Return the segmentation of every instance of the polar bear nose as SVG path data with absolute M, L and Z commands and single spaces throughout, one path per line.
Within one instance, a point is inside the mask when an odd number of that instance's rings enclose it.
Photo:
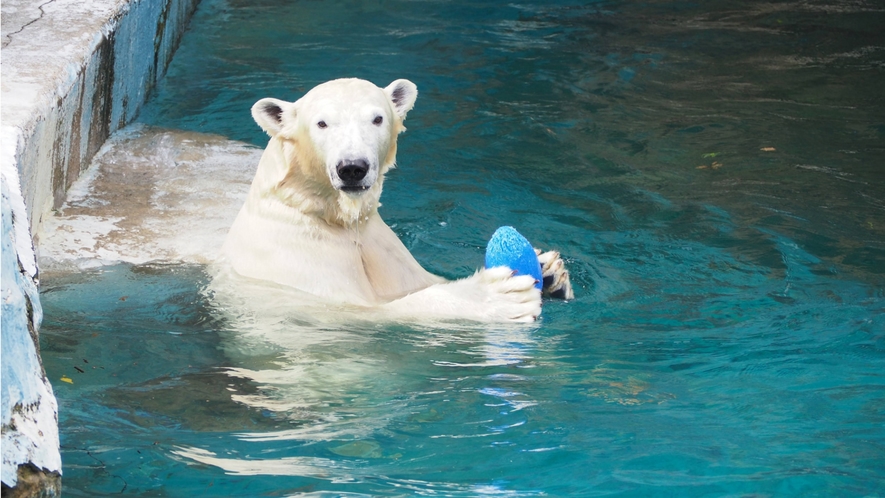
M 356 160 L 346 160 L 339 162 L 336 168 L 339 178 L 347 185 L 352 185 L 362 180 L 367 175 L 369 168 L 368 162 L 362 159 Z

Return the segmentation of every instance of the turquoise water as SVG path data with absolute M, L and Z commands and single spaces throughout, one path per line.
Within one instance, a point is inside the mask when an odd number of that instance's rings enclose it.
M 42 354 L 59 401 L 65 496 L 200 496 L 531 495 L 568 496 L 885 496 L 885 106 L 885 8 L 874 2 L 643 2 L 321 2 L 204 0 L 163 83 L 139 119 L 148 125 L 218 134 L 263 146 L 266 140 L 247 112 L 254 100 L 268 96 L 294 100 L 314 85 L 336 77 L 359 76 L 383 85 L 401 76 L 417 83 L 420 95 L 399 143 L 399 167 L 387 177 L 382 214 L 426 268 L 453 279 L 480 266 L 485 242 L 498 225 L 512 224 L 538 246 L 559 248 L 569 264 L 577 297 L 573 302 L 548 302 L 536 327 L 473 326 L 440 328 L 358 322 L 336 327 L 292 314 L 270 322 L 231 317 L 212 300 L 206 269 L 196 266 L 116 266 L 73 277 L 44 277 Z

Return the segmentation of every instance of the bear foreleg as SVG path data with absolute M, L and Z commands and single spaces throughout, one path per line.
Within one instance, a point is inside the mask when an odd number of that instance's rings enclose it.
M 481 270 L 469 277 L 455 281 L 433 285 L 386 304 L 386 309 L 400 315 L 427 316 L 495 322 L 505 321 L 526 322 L 534 322 L 541 313 L 541 294 L 535 286 L 535 279 L 530 276 L 514 276 L 511 269 L 504 267 Z

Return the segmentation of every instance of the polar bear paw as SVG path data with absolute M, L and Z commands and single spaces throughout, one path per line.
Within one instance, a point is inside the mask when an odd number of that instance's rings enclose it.
M 569 273 L 565 268 L 564 262 L 561 258 L 559 252 L 553 251 L 542 252 L 542 250 L 535 248 L 541 268 L 543 277 L 542 290 L 544 295 L 559 299 L 570 300 L 574 298 L 574 294 L 570 280 Z
M 487 291 L 486 301 L 488 306 L 487 313 L 493 317 L 520 322 L 534 322 L 541 313 L 541 295 L 535 286 L 536 281 L 534 277 L 526 275 L 514 275 L 514 271 L 506 267 L 497 267 L 480 270 L 475 276 Z

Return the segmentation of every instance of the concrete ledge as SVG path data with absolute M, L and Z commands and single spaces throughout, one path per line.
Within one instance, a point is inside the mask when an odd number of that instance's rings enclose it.
M 0 172 L 2 176 L 3 249 L 2 280 L 2 484 L 4 496 L 58 496 L 61 471 L 58 443 L 56 402 L 40 362 L 37 332 L 42 317 L 36 288 L 38 277 L 33 237 L 46 214 L 61 204 L 68 189 L 111 133 L 133 120 L 154 85 L 161 78 L 198 0 L 4 0 L 2 6 L 2 125 L 0 129 Z M 23 471 L 28 475 L 27 485 L 17 486 Z
M 169 130 L 133 124 L 112 135 L 91 162 L 88 170 L 72 186 L 63 205 L 43 220 L 37 250 L 39 266 L 47 281 L 60 274 L 74 273 L 99 266 L 124 262 L 137 265 L 153 262 L 183 263 L 209 265 L 218 261 L 228 232 L 244 203 L 263 150 L 225 137 L 178 130 Z

